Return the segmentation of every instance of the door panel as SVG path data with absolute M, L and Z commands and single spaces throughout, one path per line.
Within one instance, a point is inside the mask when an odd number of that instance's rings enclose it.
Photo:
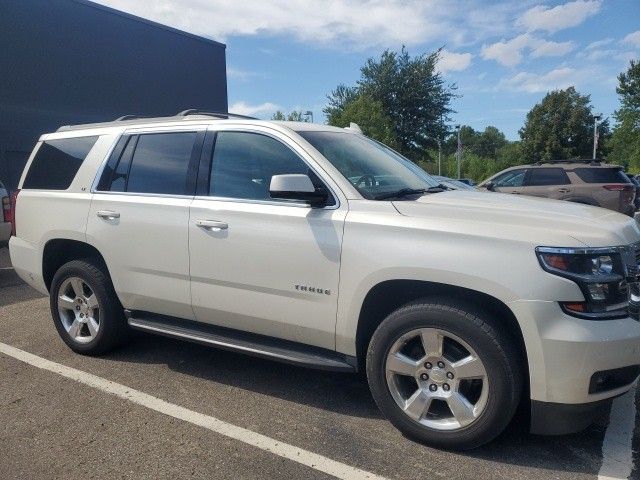
M 189 208 L 192 198 L 180 198 L 110 193 L 94 193 L 89 214 L 87 232 L 88 239 L 104 256 L 116 289 L 125 308 L 148 311 L 190 319 L 193 318 L 190 299 L 188 243 L 188 224 Z
M 339 209 L 315 209 L 285 205 L 274 205 L 196 198 L 191 207 L 189 226 L 193 309 L 197 320 L 223 326 L 311 344 L 326 348 L 334 348 L 341 245 L 345 212 Z M 204 228 L 197 223 L 205 221 L 225 223 L 228 228 Z

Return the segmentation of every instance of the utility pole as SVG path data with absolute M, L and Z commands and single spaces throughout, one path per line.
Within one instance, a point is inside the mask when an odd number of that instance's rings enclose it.
M 457 149 L 456 153 L 457 161 L 457 179 L 461 179 L 461 159 L 462 147 L 461 143 L 460 130 L 461 126 L 456 124 L 455 128 L 457 132 Z
M 313 112 L 311 111 L 306 111 L 303 115 L 307 116 L 308 120 L 310 117 L 310 122 L 313 123 L 314 123 Z
M 442 150 L 441 139 L 438 139 L 438 175 L 441 176 L 441 164 Z
M 602 114 L 599 114 L 594 116 L 594 126 L 593 147 L 593 152 L 592 159 L 595 160 L 596 158 L 596 153 L 598 142 L 598 129 L 597 131 L 598 121 L 602 118 Z

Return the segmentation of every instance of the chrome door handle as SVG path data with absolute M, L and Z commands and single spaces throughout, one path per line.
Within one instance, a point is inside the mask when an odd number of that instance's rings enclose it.
M 219 231 L 228 229 L 228 224 L 224 222 L 213 220 L 207 220 L 202 219 L 194 221 L 196 225 L 206 230 L 215 231 Z
M 558 191 L 560 193 L 568 193 L 571 191 L 567 188 L 559 188 Z
M 109 220 L 120 218 L 120 213 L 108 210 L 101 210 L 96 212 L 96 215 L 101 218 Z

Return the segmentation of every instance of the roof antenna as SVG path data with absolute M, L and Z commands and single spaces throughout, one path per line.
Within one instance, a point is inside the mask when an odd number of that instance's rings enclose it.
M 362 130 L 361 129 L 358 124 L 354 122 L 350 122 L 350 124 L 348 127 L 344 127 L 345 130 L 349 130 L 355 132 L 353 133 L 363 134 Z

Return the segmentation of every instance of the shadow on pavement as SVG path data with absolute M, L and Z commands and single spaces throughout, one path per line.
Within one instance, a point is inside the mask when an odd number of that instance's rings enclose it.
M 144 333 L 136 332 L 131 342 L 104 358 L 118 362 L 149 363 L 160 363 L 179 373 L 286 400 L 341 414 L 363 418 L 383 418 L 370 394 L 366 380 L 363 375 L 345 374 L 306 369 Z M 527 431 L 528 425 L 527 415 L 521 411 L 503 434 L 490 444 L 470 452 L 454 453 L 450 455 L 511 465 L 592 475 L 597 473 L 601 459 L 600 453 L 607 418 L 601 418 L 585 431 L 571 435 L 548 437 L 530 435 Z

